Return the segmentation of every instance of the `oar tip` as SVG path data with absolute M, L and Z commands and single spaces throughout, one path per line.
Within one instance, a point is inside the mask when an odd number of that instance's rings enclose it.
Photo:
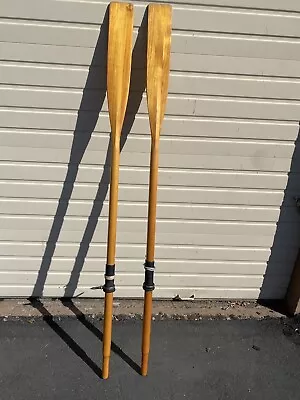
M 145 354 L 142 354 L 141 371 L 141 375 L 145 377 L 146 375 L 147 377 L 148 371 L 148 366 L 149 354 L 143 353 Z
M 148 12 L 150 12 L 154 11 L 159 12 L 164 11 L 170 13 L 172 12 L 172 6 L 170 4 L 152 3 L 148 5 Z
M 106 380 L 107 378 L 108 380 L 109 374 L 109 357 L 105 357 L 103 358 L 102 375 L 102 379 Z
M 133 11 L 133 5 L 132 3 L 116 2 L 112 2 L 109 4 L 109 8 L 111 9 L 118 8 L 125 8 L 129 11 Z

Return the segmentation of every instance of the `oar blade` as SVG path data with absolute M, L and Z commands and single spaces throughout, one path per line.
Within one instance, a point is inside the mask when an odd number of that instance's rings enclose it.
M 109 21 L 108 44 L 107 79 L 107 85 L 108 105 L 110 120 L 112 131 L 112 135 L 120 136 L 125 114 L 128 98 L 130 81 L 132 46 L 133 22 L 133 6 L 129 3 L 112 2 L 109 7 Z
M 159 137 L 162 122 L 164 115 L 167 101 L 170 64 L 171 33 L 172 13 L 172 9 L 170 5 L 160 4 L 150 4 L 148 10 L 148 29 L 147 52 L 147 99 L 149 116 L 152 138 Z

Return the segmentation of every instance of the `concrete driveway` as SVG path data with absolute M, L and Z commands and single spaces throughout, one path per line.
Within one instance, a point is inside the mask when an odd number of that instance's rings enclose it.
M 299 321 L 276 318 L 239 320 L 239 319 L 219 319 L 177 320 L 172 318 L 153 322 L 153 332 L 149 376 L 145 378 L 141 377 L 138 372 L 140 358 L 141 336 L 141 321 L 135 318 L 113 321 L 113 341 L 111 363 L 111 377 L 105 382 L 101 377 L 102 321 L 82 315 L 53 317 L 44 310 L 44 317 L 8 318 L 2 317 L 0 321 L 0 399 L 7 400 L 63 399 L 68 400 L 120 399 L 164 400 L 191 399 L 216 400 L 220 399 L 241 400 L 245 399 L 282 400 L 300 400 L 300 346 Z

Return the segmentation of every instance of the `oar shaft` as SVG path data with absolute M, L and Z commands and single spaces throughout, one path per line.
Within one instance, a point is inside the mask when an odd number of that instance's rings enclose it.
M 143 332 L 142 341 L 142 360 L 141 373 L 143 376 L 147 375 L 150 344 L 151 325 L 152 315 L 152 291 L 154 290 L 155 252 L 156 222 L 157 191 L 158 179 L 159 139 L 167 100 L 170 58 L 171 28 L 171 6 L 164 4 L 150 4 L 148 10 L 148 27 L 147 50 L 147 101 L 151 134 L 151 155 L 148 208 L 147 248 L 145 264 L 145 279 L 143 287 L 145 291 L 144 300 Z
M 113 300 L 113 293 L 115 289 L 114 281 L 115 269 L 116 232 L 117 220 L 118 190 L 119 172 L 120 144 L 119 135 L 112 134 L 112 137 L 117 139 L 112 139 L 111 168 L 111 181 L 110 186 L 109 209 L 108 240 L 107 238 L 107 261 L 105 275 L 105 283 L 103 289 L 105 293 L 104 316 L 103 345 L 103 366 L 102 375 L 103 379 L 107 379 L 109 375 L 109 367 L 111 348 L 112 326 Z
M 112 329 L 113 293 L 115 289 L 114 281 L 115 269 L 116 235 L 119 173 L 120 145 L 120 138 L 125 115 L 128 98 L 130 81 L 131 65 L 132 40 L 133 26 L 133 8 L 132 4 L 120 2 L 111 2 L 109 8 L 108 50 L 107 55 L 107 91 L 108 107 L 111 129 L 112 150 L 111 155 L 111 174 L 109 208 L 108 239 L 107 244 L 107 261 L 105 275 L 105 283 L 103 289 L 105 293 L 104 329 L 103 342 L 103 378 L 106 379 L 109 374 L 109 365 Z
M 150 348 L 151 331 L 152 309 L 152 291 L 145 291 L 144 298 L 144 306 L 143 325 L 142 348 L 142 353 L 141 372 L 142 376 L 146 376 L 148 371 L 148 363 Z
M 107 251 L 107 263 L 111 265 L 115 263 L 116 241 L 117 212 L 118 202 L 118 195 L 119 173 L 120 147 L 119 135 L 112 135 L 117 138 L 112 140 L 113 142 L 111 160 L 111 176 L 110 183 L 109 206 L 109 217 L 108 228 Z
M 151 335 L 152 307 L 152 292 L 155 288 L 154 281 L 154 276 L 155 266 L 154 262 L 155 252 L 156 217 L 157 195 L 158 173 L 159 151 L 159 140 L 157 135 L 157 139 L 152 139 L 151 146 L 150 174 L 149 183 L 148 215 L 147 244 L 147 249 L 145 265 L 145 279 L 143 287 L 145 292 L 144 297 L 143 329 L 142 340 L 142 353 L 141 372 L 142 376 L 146 376 L 148 371 L 148 362 L 150 349 Z
M 147 245 L 146 260 L 152 262 L 154 261 L 155 254 L 155 246 L 156 224 L 156 215 L 157 197 L 158 175 L 159 151 L 159 141 L 158 139 L 152 140 L 151 147 L 150 171 L 149 186 L 148 211 L 148 216 L 147 239 Z
M 103 353 L 102 376 L 103 379 L 107 379 L 109 375 L 109 367 L 111 347 L 112 325 L 113 300 L 113 293 L 105 293 L 104 319 L 103 338 Z

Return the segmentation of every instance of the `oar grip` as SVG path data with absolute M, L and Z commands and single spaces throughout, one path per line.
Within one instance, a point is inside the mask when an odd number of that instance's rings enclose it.
M 143 289 L 147 292 L 152 291 L 155 289 L 154 279 L 155 265 L 154 261 L 150 261 L 152 262 L 146 260 L 144 264 L 145 274 L 145 280 L 143 285 Z
M 103 291 L 106 293 L 113 293 L 115 290 L 114 277 L 115 279 L 115 265 L 106 264 L 105 277 L 105 283 L 103 287 Z

